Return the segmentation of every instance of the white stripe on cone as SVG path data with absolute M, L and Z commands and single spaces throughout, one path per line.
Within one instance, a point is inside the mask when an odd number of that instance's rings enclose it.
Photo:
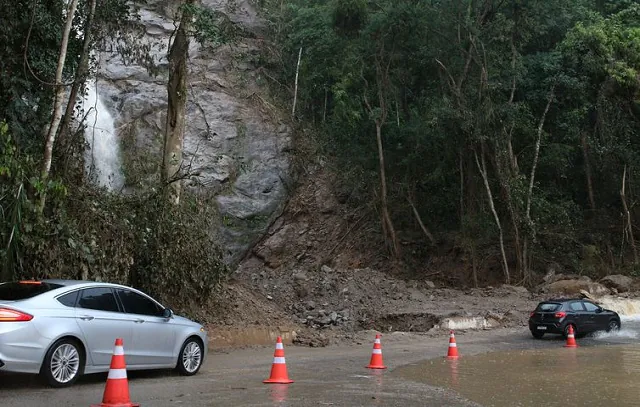
M 118 356 L 123 355 L 124 355 L 124 351 L 123 346 L 115 346 L 114 352 L 113 354 Z
M 457 344 L 455 343 L 451 343 L 450 342 L 449 347 L 457 347 Z
M 375 339 L 374 343 L 378 344 L 382 343 L 380 341 L 380 339 Z
M 108 374 L 108 379 L 125 379 L 127 378 L 127 374 L 126 369 L 110 369 L 109 373 Z
M 284 348 L 282 343 L 277 343 L 276 345 L 276 349 L 284 349 Z
M 382 354 L 382 353 L 381 349 L 373 349 L 373 352 L 371 353 L 376 354 Z
M 285 364 L 285 357 L 274 357 L 274 359 L 273 363 L 276 364 Z

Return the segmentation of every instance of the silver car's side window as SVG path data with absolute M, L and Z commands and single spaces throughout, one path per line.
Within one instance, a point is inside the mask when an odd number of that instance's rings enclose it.
M 126 313 L 141 315 L 161 317 L 163 314 L 164 309 L 161 307 L 154 301 L 133 291 L 124 289 L 117 289 L 118 296 L 123 306 Z
M 76 307 L 79 291 L 77 290 L 60 296 L 56 298 L 58 302 L 68 307 Z
M 97 287 L 93 288 L 89 288 L 82 290 L 79 298 L 77 307 L 110 312 L 120 312 L 117 301 L 111 288 L 105 287 Z

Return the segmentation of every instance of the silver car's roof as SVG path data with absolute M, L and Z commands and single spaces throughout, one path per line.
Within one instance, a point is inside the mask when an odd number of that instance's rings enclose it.
M 60 285 L 66 287 L 70 287 L 78 285 L 104 285 L 118 287 L 122 287 L 131 289 L 133 288 L 124 285 L 105 282 L 98 281 L 84 280 L 75 280 L 53 279 L 42 279 L 41 282 Z
M 93 281 L 85 280 L 73 280 L 53 279 L 43 279 L 42 282 L 56 284 L 64 286 L 69 286 L 78 284 L 93 283 Z

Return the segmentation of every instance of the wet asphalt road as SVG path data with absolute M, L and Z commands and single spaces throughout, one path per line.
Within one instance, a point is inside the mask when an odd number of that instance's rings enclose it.
M 423 335 L 394 333 L 383 335 L 382 341 L 384 362 L 388 370 L 378 371 L 363 368 L 369 362 L 374 336 L 372 331 L 371 342 L 353 346 L 317 348 L 285 346 L 287 366 L 290 378 L 296 382 L 289 385 L 266 385 L 261 382 L 268 377 L 273 359 L 273 348 L 261 348 L 232 351 L 228 353 L 212 352 L 198 375 L 186 378 L 168 372 L 129 372 L 129 385 L 132 401 L 145 406 L 161 407 L 168 406 L 407 406 L 478 406 L 453 391 L 406 380 L 394 373 L 394 368 L 431 358 L 441 358 L 447 353 L 448 333 Z M 31 376 L 0 375 L 0 407 L 25 406 L 87 406 L 101 402 L 106 374 L 87 376 L 69 389 L 50 389 Z M 461 333 L 456 335 L 461 356 L 511 349 L 540 349 L 561 347 L 565 343 L 559 338 L 532 339 L 526 327 Z M 587 339 L 579 340 L 581 346 L 601 345 L 603 340 Z M 612 343 L 636 342 L 636 339 L 612 339 Z

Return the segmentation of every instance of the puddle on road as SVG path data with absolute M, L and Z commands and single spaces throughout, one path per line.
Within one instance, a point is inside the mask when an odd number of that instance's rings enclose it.
M 399 368 L 393 373 L 407 379 L 452 389 L 469 399 L 485 406 L 564 406 L 568 405 L 591 406 L 639 406 L 640 393 L 640 345 L 616 345 L 610 346 L 582 347 L 575 349 L 558 349 L 513 351 L 464 357 L 454 361 L 444 359 L 432 360 Z

